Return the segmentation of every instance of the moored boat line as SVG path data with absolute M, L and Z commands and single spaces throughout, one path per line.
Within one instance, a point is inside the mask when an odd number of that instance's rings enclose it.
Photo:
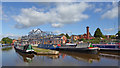
M 33 46 L 29 44 L 23 45 L 24 44 L 20 45 L 22 44 L 18 44 L 14 46 L 15 50 L 22 53 L 26 54 L 30 54 L 43 55 L 54 55 L 59 54 L 59 51 L 52 50 L 39 48 L 35 46 Z

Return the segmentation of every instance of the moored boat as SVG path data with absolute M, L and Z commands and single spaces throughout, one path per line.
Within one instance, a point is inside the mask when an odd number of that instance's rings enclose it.
M 93 44 L 94 47 L 99 47 L 101 51 L 120 51 L 120 45 L 118 44 Z
M 59 48 L 58 45 L 50 44 L 38 44 L 38 48 L 42 48 L 46 49 L 57 50 Z
M 29 54 L 33 54 L 34 52 L 34 50 L 31 45 L 27 44 L 28 45 L 16 45 L 14 46 L 15 50 L 23 53 Z
M 72 47 L 67 45 L 61 46 L 60 45 L 59 50 L 72 51 L 79 52 L 81 52 L 84 53 L 82 52 L 87 53 L 92 53 L 96 54 L 98 49 L 100 48 L 96 47 L 93 47 L 91 43 L 89 44 L 79 44 L 72 46 Z

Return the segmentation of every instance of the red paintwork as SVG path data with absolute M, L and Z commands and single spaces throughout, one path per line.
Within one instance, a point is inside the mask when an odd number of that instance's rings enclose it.
M 56 45 L 60 46 L 62 45 L 58 44 Z

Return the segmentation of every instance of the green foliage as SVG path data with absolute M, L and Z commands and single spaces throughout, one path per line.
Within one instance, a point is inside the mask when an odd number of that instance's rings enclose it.
M 109 40 L 105 39 L 100 41 L 102 43 L 106 43 L 111 42 Z
M 120 39 L 120 31 L 117 31 L 119 32 L 115 35 L 119 35 L 117 37 L 117 39 Z
M 62 36 L 65 35 L 68 40 L 70 38 L 68 34 L 66 33 L 67 34 L 62 33 L 58 36 Z
M 63 33 L 58 36 L 61 36 L 66 35 Z
M 73 40 L 74 44 L 76 41 L 77 40 Z
M 91 40 L 87 40 L 91 43 L 92 43 L 96 44 L 100 42 L 100 39 L 93 39 Z
M 1 49 L 3 50 L 1 51 L 8 51 L 12 49 L 12 47 L 6 47 Z
M 78 39 L 78 41 L 84 41 L 85 39 L 83 37 L 82 39 Z
M 12 43 L 12 39 L 8 37 L 4 37 L 4 39 L 3 37 L 1 41 L 2 43 L 3 44 L 11 44 Z
M 65 35 L 68 40 L 70 38 L 68 34 L 66 32 L 66 35 Z
M 98 37 L 99 38 L 103 36 L 103 35 L 100 29 L 98 28 L 97 28 L 94 34 L 94 37 Z
M 113 42 L 119 43 L 120 41 L 120 40 L 116 39 L 118 40 L 113 40 Z
M 117 37 L 115 35 L 111 35 L 110 37 L 111 39 L 115 39 Z
M 106 36 L 102 35 L 102 38 L 108 38 Z
M 100 38 L 97 38 L 93 39 L 79 39 L 79 41 L 87 42 L 95 44 L 97 44 L 102 40 Z

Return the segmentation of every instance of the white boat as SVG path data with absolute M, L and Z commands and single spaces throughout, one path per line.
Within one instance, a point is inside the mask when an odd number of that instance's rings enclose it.
M 78 45 L 76 43 L 67 43 L 65 44 L 71 46 Z

